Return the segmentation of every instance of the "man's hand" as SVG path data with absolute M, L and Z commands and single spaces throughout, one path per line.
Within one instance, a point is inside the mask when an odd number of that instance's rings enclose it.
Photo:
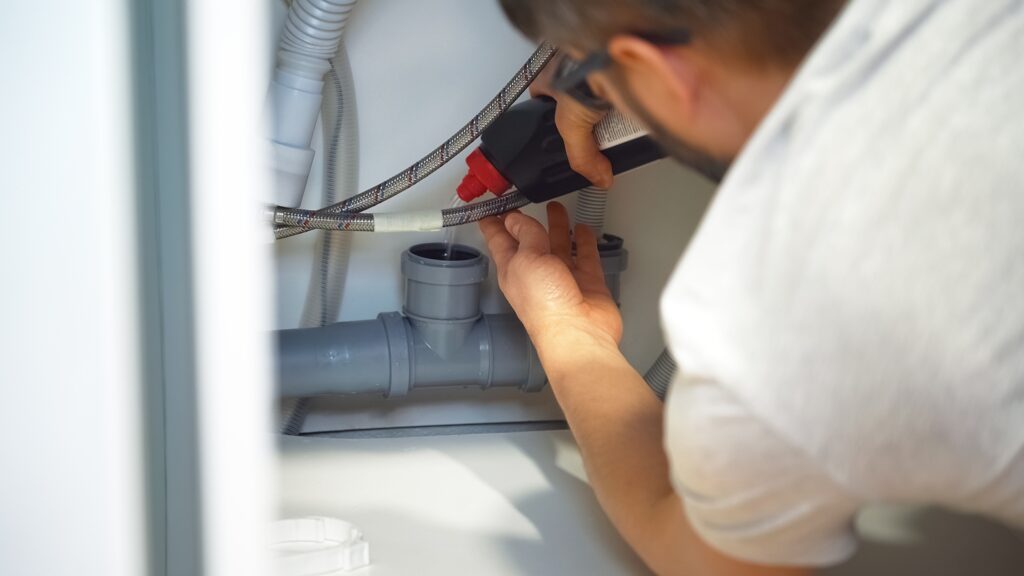
M 493 217 L 481 221 L 480 226 L 496 265 L 499 285 L 538 348 L 543 352 L 546 343 L 555 339 L 562 340 L 568 336 L 592 338 L 596 345 L 616 349 L 622 335 L 621 316 L 606 286 L 594 233 L 585 225 L 577 226 L 575 231 L 576 253 L 574 258 L 568 217 L 565 207 L 555 201 L 548 205 L 549 230 L 545 230 L 539 222 L 518 212 L 509 213 L 502 218 Z
M 601 504 L 620 533 L 652 570 L 661 575 L 754 576 L 809 576 L 806 571 L 768 568 L 750 565 L 730 559 L 706 545 L 688 524 L 681 499 L 675 494 L 669 479 L 669 466 L 662 444 L 663 406 L 617 348 L 622 332 L 621 317 L 605 285 L 595 237 L 585 225 L 576 227 L 576 254 L 573 258 L 567 213 L 559 203 L 548 205 L 549 231 L 535 220 L 519 213 L 483 220 L 480 224 L 498 271 L 499 284 L 533 339 L 553 390 L 581 450 L 588 477 Z
M 568 159 L 572 169 L 600 188 L 610 188 L 613 182 L 613 175 L 611 163 L 600 151 L 593 135 L 594 126 L 603 119 L 607 112 L 586 107 L 570 96 L 554 90 L 550 86 L 554 72 L 558 67 L 556 62 L 552 62 L 530 86 L 530 94 L 534 97 L 546 96 L 557 100 L 555 120 L 557 128 L 565 143 Z M 564 54 L 557 57 L 564 58 Z

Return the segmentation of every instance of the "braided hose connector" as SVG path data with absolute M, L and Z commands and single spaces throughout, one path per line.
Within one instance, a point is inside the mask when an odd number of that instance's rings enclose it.
M 374 214 L 347 213 L 341 214 L 320 214 L 315 211 L 270 206 L 267 210 L 270 222 L 282 228 L 275 229 L 275 234 L 290 227 L 298 226 L 308 230 L 332 230 L 374 232 Z
M 557 52 L 557 48 L 549 43 L 542 43 L 527 62 L 495 97 L 475 116 L 450 138 L 423 158 L 402 172 L 375 186 L 351 198 L 318 210 L 318 215 L 362 212 L 408 189 L 440 168 L 464 150 L 527 90 L 530 85 Z M 297 226 L 275 230 L 275 236 L 280 239 L 303 233 L 313 228 Z

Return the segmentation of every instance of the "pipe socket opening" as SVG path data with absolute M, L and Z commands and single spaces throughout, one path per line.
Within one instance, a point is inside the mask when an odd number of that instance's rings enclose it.
M 433 261 L 443 265 L 449 262 L 468 262 L 481 258 L 481 254 L 477 249 L 462 245 L 455 245 L 449 246 L 443 243 L 428 243 L 414 246 L 409 249 L 410 254 L 425 261 Z
M 480 314 L 480 284 L 486 279 L 488 272 L 488 259 L 475 249 L 465 245 L 452 245 L 449 261 L 448 244 L 438 242 L 413 246 L 402 255 L 402 271 L 405 278 L 405 297 L 404 313 L 416 320 L 445 321 L 464 321 L 476 319 Z

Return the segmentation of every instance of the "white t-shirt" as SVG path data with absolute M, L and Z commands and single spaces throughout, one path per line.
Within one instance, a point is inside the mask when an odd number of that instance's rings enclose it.
M 661 309 L 670 348 L 681 369 L 667 402 L 665 443 L 674 482 L 695 528 L 711 545 L 735 557 L 768 564 L 824 565 L 842 561 L 856 549 L 852 523 L 857 510 L 870 501 L 927 503 L 984 515 L 1024 528 L 1024 0 L 853 0 L 807 61 L 734 165 L 664 294 Z

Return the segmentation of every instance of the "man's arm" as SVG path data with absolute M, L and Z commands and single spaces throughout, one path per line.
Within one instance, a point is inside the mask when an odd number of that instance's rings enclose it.
M 706 545 L 693 530 L 686 518 L 682 503 L 670 484 L 667 458 L 662 447 L 662 424 L 663 406 L 619 352 L 592 342 L 589 337 L 566 334 L 560 339 L 539 345 L 543 362 L 552 386 L 581 450 L 590 481 L 602 506 L 620 533 L 648 565 L 658 574 L 713 575 L 795 575 L 808 573 L 802 570 L 769 568 L 742 563 L 725 556 Z
M 582 453 L 590 481 L 601 504 L 620 533 L 648 565 L 658 574 L 762 576 L 807 574 L 804 570 L 759 567 L 734 560 L 707 546 L 689 526 L 681 501 L 670 484 L 667 458 L 662 447 L 662 406 L 618 350 L 622 322 L 604 284 L 594 235 L 585 227 L 576 228 L 577 256 L 572 257 L 567 214 L 556 202 L 548 208 L 550 234 L 536 221 L 517 213 L 480 223 L 497 266 L 500 285 L 533 339 L 554 391 Z

